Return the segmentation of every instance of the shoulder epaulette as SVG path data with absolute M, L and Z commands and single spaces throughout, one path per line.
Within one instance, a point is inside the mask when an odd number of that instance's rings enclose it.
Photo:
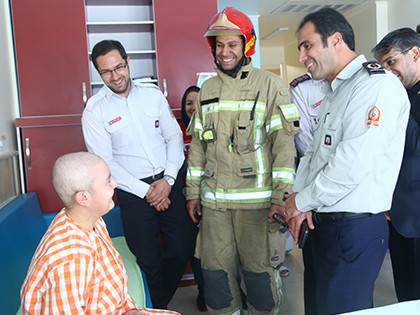
M 306 81 L 310 80 L 312 78 L 307 74 L 305 74 L 296 78 L 290 82 L 290 86 L 295 87 L 299 84 Z
M 369 61 L 363 63 L 363 67 L 368 71 L 369 75 L 378 74 L 383 74 L 385 73 L 385 69 L 376 61 Z

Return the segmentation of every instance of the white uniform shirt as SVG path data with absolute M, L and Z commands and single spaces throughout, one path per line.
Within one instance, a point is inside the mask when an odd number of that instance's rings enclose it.
M 310 143 L 312 143 L 314 132 L 318 122 L 317 117 L 320 105 L 324 96 L 322 90 L 325 80 L 319 80 L 307 79 L 307 80 L 291 85 L 290 88 L 291 100 L 297 107 L 300 115 L 299 128 L 299 132 L 295 138 L 295 143 L 299 156 L 303 156 Z
M 314 209 L 320 212 L 335 212 L 378 213 L 390 209 L 392 196 L 401 164 L 410 105 L 406 92 L 398 78 L 390 72 L 370 75 L 361 65 L 367 59 L 362 55 L 355 59 L 340 72 L 331 85 L 324 84 L 325 96 L 320 107 L 318 128 L 315 132 L 313 142 L 309 147 L 301 161 L 297 173 L 294 189 L 298 193 L 296 197 L 297 208 L 301 211 L 308 211 Z
M 175 178 L 184 160 L 182 131 L 173 115 L 165 98 L 157 86 L 136 81 L 132 81 L 132 88 L 127 98 L 114 93 L 105 85 L 97 94 L 90 98 L 83 113 L 82 120 L 83 133 L 86 145 L 89 151 L 97 154 L 105 160 L 110 168 L 112 175 L 117 182 L 119 188 L 143 198 L 149 189 L 149 185 L 139 180 L 162 172 Z

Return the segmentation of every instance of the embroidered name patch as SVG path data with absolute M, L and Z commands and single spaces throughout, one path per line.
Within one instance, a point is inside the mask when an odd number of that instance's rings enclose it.
M 379 125 L 381 113 L 380 109 L 375 105 L 374 107 L 369 110 L 367 118 L 367 125 L 370 126 L 378 127 Z
M 119 116 L 115 118 L 108 122 L 109 125 L 113 125 L 113 124 L 118 122 L 122 120 L 121 116 Z
M 246 168 L 242 168 L 240 169 L 241 173 L 248 173 L 253 171 L 252 167 L 248 167 Z

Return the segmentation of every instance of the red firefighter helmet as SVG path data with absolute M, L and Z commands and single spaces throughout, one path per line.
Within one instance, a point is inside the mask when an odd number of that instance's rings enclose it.
M 255 52 L 256 37 L 254 27 L 252 22 L 248 16 L 230 5 L 215 15 L 211 20 L 207 31 L 204 35 L 207 39 L 209 45 L 213 55 L 214 55 L 213 47 L 211 37 L 215 36 L 220 35 L 231 33 L 244 36 L 245 42 L 244 53 L 246 57 L 252 56 Z

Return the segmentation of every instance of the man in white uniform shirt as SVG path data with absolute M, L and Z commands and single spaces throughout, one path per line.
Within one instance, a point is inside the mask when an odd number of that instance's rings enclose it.
M 295 137 L 295 143 L 299 158 L 303 156 L 310 143 L 312 143 L 314 132 L 318 123 L 318 113 L 324 94 L 322 90 L 325 80 L 313 80 L 309 72 L 296 78 L 290 82 L 290 91 L 292 103 L 294 103 L 298 109 L 300 115 L 299 126 L 299 132 Z
M 325 8 L 304 17 L 298 28 L 299 61 L 305 65 L 314 79 L 326 79 L 325 94 L 318 116 L 319 124 L 315 132 L 313 141 L 300 161 L 292 194 L 287 199 L 281 213 L 288 223 L 293 236 L 297 241 L 304 220 L 308 221 L 310 241 L 304 247 L 305 254 L 312 257 L 304 263 L 305 315 L 339 314 L 372 307 L 374 284 L 384 259 L 388 241 L 388 227 L 384 213 L 390 208 L 393 194 L 401 164 L 410 105 L 406 92 L 396 76 L 380 67 L 377 63 L 367 62 L 363 55 L 356 56 L 353 29 L 343 15 L 331 8 Z
M 83 113 L 82 122 L 84 138 L 88 150 L 102 157 L 109 165 L 112 175 L 117 180 L 117 195 L 126 239 L 130 250 L 134 253 L 141 268 L 145 272 L 154 308 L 166 309 L 178 286 L 184 271 L 188 255 L 188 223 L 185 203 L 181 191 L 183 184 L 185 171 L 182 132 L 168 105 L 167 101 L 157 86 L 143 83 L 130 79 L 129 57 L 119 41 L 105 40 L 96 44 L 93 48 L 91 58 L 105 85 L 98 93 L 90 98 Z

